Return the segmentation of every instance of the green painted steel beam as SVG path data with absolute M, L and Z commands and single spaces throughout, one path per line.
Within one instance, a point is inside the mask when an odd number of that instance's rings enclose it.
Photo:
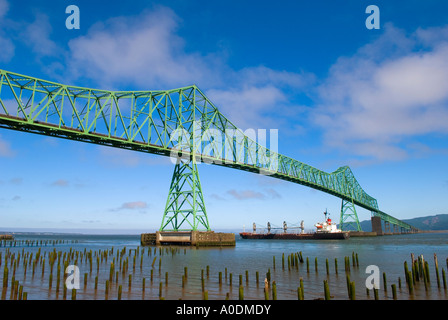
M 340 225 L 340 229 L 344 231 L 362 231 L 359 221 L 357 213 L 356 208 L 352 201 L 342 200 L 341 208 Z
M 329 173 L 317 169 L 299 161 L 273 151 L 258 143 L 238 128 L 221 113 L 196 85 L 167 90 L 135 91 L 112 91 L 70 86 L 6 71 L 0 69 L 0 127 L 10 129 L 143 152 L 167 156 L 173 156 L 180 152 L 183 158 L 194 159 L 195 163 L 204 162 L 250 172 L 267 175 L 313 188 L 351 202 L 403 227 L 408 229 L 412 227 L 380 211 L 376 199 L 366 193 L 355 178 L 350 168 L 345 166 Z

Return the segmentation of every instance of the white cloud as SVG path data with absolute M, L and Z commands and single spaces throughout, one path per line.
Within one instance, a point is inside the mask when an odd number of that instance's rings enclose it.
M 9 9 L 9 3 L 5 0 L 0 0 L 0 19 L 4 18 L 4 17 L 7 13 Z
M 31 50 L 38 55 L 36 56 L 56 56 L 63 52 L 54 41 L 50 39 L 52 29 L 51 25 L 49 21 L 49 17 L 45 14 L 38 12 L 35 16 L 35 20 L 31 23 L 25 26 L 24 27 L 24 31 L 20 33 L 20 39 L 33 49 Z
M 59 179 L 51 183 L 51 186 L 62 187 L 66 187 L 70 184 L 69 183 L 67 180 L 63 179 Z
M 0 54 L 0 62 L 8 63 L 13 57 L 15 52 L 15 47 L 13 43 L 9 38 L 5 37 L 3 37 L 0 33 L 0 49 L 1 47 Z
M 1 135 L 0 137 L 0 157 L 12 157 L 16 154 L 11 147 L 9 142 L 2 140 Z
M 251 190 L 238 190 L 232 189 L 227 191 L 226 193 L 236 200 L 240 200 L 255 199 L 264 200 L 269 198 L 276 199 L 280 199 L 281 195 L 275 190 L 271 188 L 267 189 L 266 189 L 264 193 L 262 192 Z M 221 196 L 214 194 L 213 197 L 218 200 L 225 200 Z
M 123 210 L 140 210 L 139 212 L 143 213 L 145 212 L 144 209 L 148 208 L 148 204 L 146 202 L 140 201 L 136 201 L 132 202 L 127 202 L 123 203 L 120 207 L 114 209 L 110 209 L 110 211 L 115 212 Z
M 75 38 L 69 42 L 70 54 L 70 59 L 68 63 L 70 72 L 93 79 L 104 85 L 131 84 L 146 89 L 162 89 L 193 84 L 197 82 L 208 81 L 212 76 L 205 64 L 206 58 L 197 53 L 186 53 L 184 49 L 184 40 L 176 34 L 179 19 L 170 8 L 159 7 L 153 11 L 145 11 L 138 16 L 116 17 L 96 24 L 88 30 L 86 35 Z
M 268 119 L 264 118 L 265 113 L 269 113 L 275 110 L 276 105 L 285 103 L 287 99 L 285 95 L 280 89 L 273 86 L 255 87 L 257 86 L 250 86 L 248 87 L 243 87 L 224 89 L 211 89 L 207 91 L 207 95 L 225 116 L 238 127 L 245 129 L 247 128 L 262 127 L 266 128 Z
M 11 40 L 7 35 L 3 35 L 3 30 L 0 30 L 0 62 L 8 63 L 12 58 L 13 58 L 15 50 L 15 46 Z M 9 9 L 9 3 L 5 0 L 0 0 L 0 25 L 6 25 L 7 23 L 4 19 Z
M 278 128 L 279 123 L 273 124 L 269 118 L 281 118 L 279 110 L 283 109 L 288 114 L 295 113 L 299 108 L 291 102 L 288 91 L 300 89 L 314 81 L 314 76 L 305 73 L 271 69 L 265 66 L 256 66 L 235 70 L 226 64 L 225 59 L 226 54 L 218 52 L 186 52 L 185 47 L 185 40 L 177 34 L 180 19 L 171 9 L 160 6 L 152 11 L 145 11 L 138 16 L 118 17 L 94 25 L 85 36 L 77 37 L 69 42 L 68 62 L 68 73 L 62 77 L 71 77 L 73 83 L 79 78 L 85 77 L 93 80 L 105 88 L 119 87 L 125 85 L 144 90 L 157 89 L 167 89 L 195 84 L 201 88 L 226 117 L 240 127 L 265 128 Z
M 340 58 L 332 68 L 329 76 L 319 88 L 319 106 L 310 114 L 313 121 L 324 130 L 325 145 L 371 159 L 386 160 L 397 160 L 405 158 L 409 155 L 404 142 L 406 138 L 433 133 L 448 133 L 448 59 L 448 38 L 431 37 L 436 29 L 420 30 L 408 36 L 391 25 L 387 25 L 385 33 L 376 41 L 361 48 L 354 56 Z M 431 46 L 420 49 L 425 43 L 429 43 L 432 38 Z
M 238 127 L 243 129 L 252 128 L 285 128 L 284 124 L 293 117 L 297 117 L 304 112 L 304 108 L 294 100 L 294 96 L 300 95 L 315 82 L 315 78 L 313 74 L 302 72 L 298 73 L 281 70 L 274 70 L 264 66 L 256 66 L 233 71 L 226 75 L 227 80 L 225 85 L 220 86 L 219 88 L 213 87 L 206 90 L 206 94 L 226 117 Z M 303 128 L 298 122 L 295 129 L 290 131 L 301 132 Z
M 266 196 L 262 193 L 256 191 L 250 190 L 245 190 L 239 191 L 232 189 L 230 190 L 229 190 L 226 192 L 234 198 L 238 200 L 256 199 L 260 199 L 262 200 L 266 198 Z
M 145 202 L 140 201 L 137 201 L 133 202 L 127 202 L 122 204 L 121 208 L 124 209 L 143 209 L 147 208 L 147 203 Z

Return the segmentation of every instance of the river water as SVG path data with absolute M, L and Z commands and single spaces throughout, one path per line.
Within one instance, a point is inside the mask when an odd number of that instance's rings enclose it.
M 64 300 L 62 287 L 65 280 L 60 280 L 60 289 L 57 289 L 56 263 L 51 272 L 50 253 L 58 251 L 62 259 L 64 253 L 77 252 L 79 258 L 77 263 L 80 273 L 80 287 L 76 292 L 76 300 L 117 300 L 120 285 L 122 300 L 158 299 L 162 297 L 168 300 L 199 300 L 203 298 L 203 291 L 207 291 L 209 300 L 239 299 L 239 285 L 241 280 L 245 300 L 264 299 L 264 280 L 270 272 L 270 298 L 272 298 L 272 282 L 276 284 L 278 301 L 298 299 L 297 290 L 302 278 L 304 290 L 304 299 L 322 299 L 324 295 L 323 281 L 328 280 L 331 298 L 337 300 L 348 300 L 347 280 L 344 261 L 347 256 L 350 260 L 350 281 L 355 282 L 356 300 L 374 300 L 374 293 L 366 290 L 366 279 L 373 274 L 365 272 L 369 265 L 377 266 L 379 300 L 392 299 L 392 283 L 397 286 L 397 300 L 446 300 L 448 293 L 443 284 L 442 269 L 447 270 L 448 246 L 448 233 L 423 233 L 421 234 L 393 235 L 379 237 L 351 238 L 347 240 L 251 240 L 237 238 L 236 247 L 224 248 L 165 247 L 141 247 L 139 235 L 93 235 L 71 234 L 45 235 L 21 234 L 15 236 L 16 243 L 3 242 L 1 247 L 0 284 L 3 283 L 4 267 L 9 267 L 8 288 L 4 289 L 2 297 L 7 300 L 15 298 L 11 293 L 11 282 L 15 263 L 15 279 L 27 295 L 27 300 Z M 411 268 L 411 252 L 415 258 L 422 255 L 429 265 L 430 282 L 425 288 L 423 280 L 416 283 L 412 294 L 409 293 L 404 274 L 404 261 Z M 303 263 L 294 263 L 288 267 L 288 254 L 302 253 Z M 113 276 L 106 296 L 106 280 L 110 279 L 111 262 L 114 264 Z M 40 249 L 40 260 L 36 262 L 34 276 L 32 272 L 32 261 Z M 434 254 L 437 255 L 440 287 L 437 282 Z M 87 255 L 92 252 L 92 272 Z M 71 289 L 64 298 L 71 300 Z M 35 240 L 31 245 L 21 240 Z M 386 276 L 386 291 L 383 279 L 383 272 Z M 359 259 L 353 266 L 353 256 Z M 121 267 L 127 258 L 127 268 Z M 337 273 L 335 269 L 335 258 L 338 264 Z M 95 277 L 99 278 L 96 290 Z M 220 271 L 222 280 L 220 285 L 219 276 Z M 84 286 L 84 276 L 88 282 Z M 146 286 L 143 291 L 143 278 Z M 328 259 L 328 275 L 326 265 Z M 50 287 L 50 273 L 52 278 Z M 317 272 L 315 264 L 317 259 Z

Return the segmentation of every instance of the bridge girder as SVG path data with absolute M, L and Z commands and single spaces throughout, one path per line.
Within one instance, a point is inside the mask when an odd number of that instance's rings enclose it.
M 346 166 L 329 173 L 319 170 L 299 161 L 270 150 L 246 135 L 221 113 L 196 85 L 168 90 L 134 91 L 112 91 L 70 86 L 6 71 L 0 69 L 0 127 L 10 129 L 85 142 L 178 158 L 180 153 L 182 158 L 192 160 L 196 163 L 203 162 L 266 175 L 299 184 L 322 191 L 369 210 L 382 218 L 407 229 L 412 229 L 413 227 L 379 210 L 377 200 L 366 193 L 355 178 L 350 168 Z

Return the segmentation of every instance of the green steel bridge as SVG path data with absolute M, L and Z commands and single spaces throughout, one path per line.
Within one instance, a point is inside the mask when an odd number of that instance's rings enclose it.
M 349 167 L 344 166 L 331 173 L 324 172 L 299 161 L 273 151 L 255 141 L 255 139 L 232 124 L 195 85 L 169 90 L 137 91 L 112 91 L 70 86 L 44 80 L 7 71 L 0 69 L 0 127 L 15 130 L 149 153 L 172 157 L 175 164 L 173 175 L 161 224 L 160 231 L 210 230 L 206 209 L 196 163 L 204 162 L 265 175 L 292 182 L 325 192 L 341 199 L 340 227 L 344 230 L 361 230 L 355 205 L 369 210 L 373 216 L 378 216 L 385 222 L 399 227 L 406 232 L 417 231 L 414 227 L 379 210 L 377 200 L 363 190 Z

